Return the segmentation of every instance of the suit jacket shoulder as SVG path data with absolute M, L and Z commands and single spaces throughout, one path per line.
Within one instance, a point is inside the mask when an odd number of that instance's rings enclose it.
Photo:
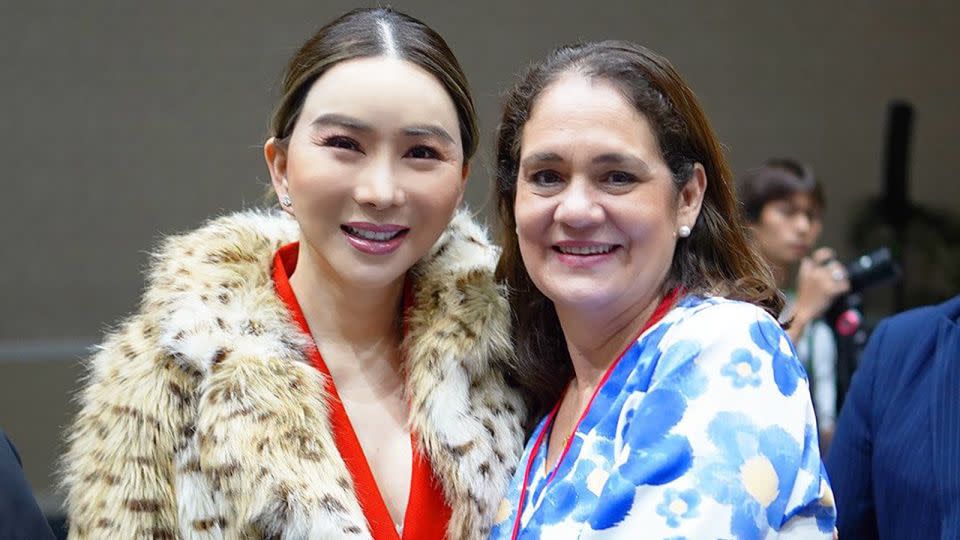
M 20 458 L 15 448 L 4 433 L 0 430 L 0 538 L 24 538 L 37 539 L 54 538 L 52 531 L 35 500 L 30 487 L 23 473 Z

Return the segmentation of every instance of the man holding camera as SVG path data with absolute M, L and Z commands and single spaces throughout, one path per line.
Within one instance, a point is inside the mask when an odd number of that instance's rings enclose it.
M 739 185 L 739 195 L 756 246 L 769 264 L 779 285 L 789 298 L 781 320 L 790 321 L 788 332 L 807 371 L 816 411 L 822 449 L 827 447 L 833 434 L 836 415 L 836 377 L 837 345 L 832 331 L 821 318 L 837 297 L 850 291 L 850 284 L 845 269 L 830 248 L 822 247 L 811 252 L 822 231 L 822 213 L 825 203 L 822 189 L 809 167 L 790 159 L 773 159 L 744 175 Z

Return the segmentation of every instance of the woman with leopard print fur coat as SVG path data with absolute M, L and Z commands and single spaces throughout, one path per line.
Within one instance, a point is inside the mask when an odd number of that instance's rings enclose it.
M 508 381 L 511 362 L 510 317 L 504 289 L 492 278 L 498 252 L 464 211 L 456 211 L 476 144 L 476 121 L 462 72 L 441 38 L 417 20 L 386 8 L 353 11 L 321 29 L 291 62 L 265 154 L 282 211 L 247 211 L 214 220 L 195 232 L 167 239 L 154 256 L 141 309 L 111 333 L 91 360 L 76 419 L 70 427 L 63 469 L 71 538 L 285 538 L 486 538 L 522 447 L 524 402 Z

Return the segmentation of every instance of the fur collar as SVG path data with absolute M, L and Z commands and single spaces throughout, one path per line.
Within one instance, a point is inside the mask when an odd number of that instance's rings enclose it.
M 118 434 L 88 429 L 91 422 L 111 426 L 111 414 L 154 418 L 157 439 L 129 451 L 151 453 L 163 464 L 162 435 L 173 438 L 170 488 L 152 499 L 177 505 L 171 525 L 183 538 L 227 538 L 252 534 L 287 538 L 370 537 L 346 469 L 331 436 L 321 375 L 308 364 L 306 353 L 311 341 L 300 332 L 274 290 L 270 265 L 277 247 L 297 239 L 299 229 L 293 220 L 278 212 L 248 211 L 221 218 L 190 234 L 169 238 L 155 255 L 141 311 L 108 340 L 94 360 L 90 380 L 81 398 L 83 408 L 72 431 L 65 466 L 69 511 L 81 527 L 93 528 L 99 521 L 74 514 L 87 504 L 97 507 L 96 491 L 80 492 L 91 467 L 106 469 L 126 491 L 137 492 L 136 479 L 124 477 L 124 467 L 102 454 L 90 464 L 80 456 Z M 404 342 L 406 389 L 411 406 L 409 421 L 428 455 L 452 511 L 448 539 L 485 538 L 522 448 L 523 400 L 503 379 L 511 358 L 508 307 L 504 290 L 491 276 L 498 254 L 480 227 L 460 211 L 425 258 L 414 269 L 414 296 Z M 119 528 L 112 532 L 134 533 L 127 511 L 100 517 Z M 163 386 L 163 390 L 137 394 L 142 387 Z M 119 361 L 137 357 L 139 364 Z

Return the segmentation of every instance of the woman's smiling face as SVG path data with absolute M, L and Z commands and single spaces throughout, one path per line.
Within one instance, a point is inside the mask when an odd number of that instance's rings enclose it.
M 347 60 L 329 69 L 311 86 L 289 140 L 282 144 L 272 138 L 264 148 L 275 188 L 282 201 L 288 195 L 292 204 L 284 207 L 299 221 L 302 240 L 339 279 L 365 286 L 385 286 L 401 278 L 430 248 L 443 231 L 461 199 L 467 173 L 455 105 L 439 81 L 417 65 L 387 56 Z
M 518 181 L 514 208 L 520 252 L 532 281 L 558 308 L 626 310 L 637 304 L 655 301 L 668 274 L 681 225 L 694 226 L 703 189 L 691 199 L 685 188 L 678 192 L 669 167 L 662 158 L 658 142 L 646 117 L 637 111 L 614 85 L 602 79 L 589 79 L 575 72 L 565 73 L 543 91 L 522 131 Z M 703 175 L 699 164 L 695 174 Z

